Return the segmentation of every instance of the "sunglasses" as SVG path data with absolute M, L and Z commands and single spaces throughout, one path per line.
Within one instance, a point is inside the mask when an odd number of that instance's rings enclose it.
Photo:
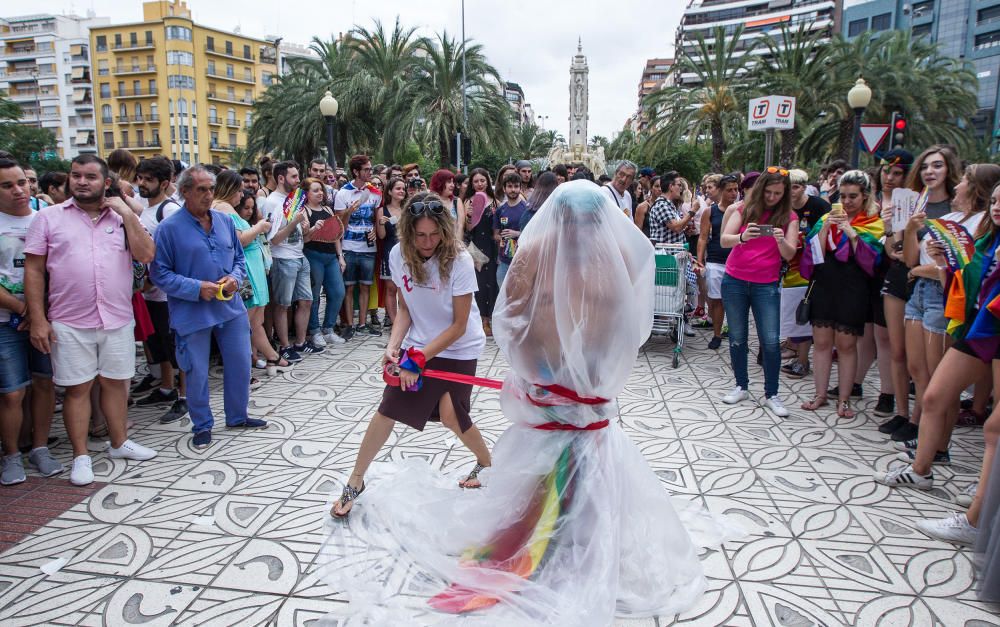
M 789 175 L 789 171 L 787 169 L 781 168 L 775 166 L 771 166 L 766 169 L 766 172 L 772 174 L 779 173 L 781 176 L 786 177 Z
M 410 203 L 409 210 L 412 215 L 417 216 L 427 212 L 436 215 L 440 215 L 444 210 L 444 206 L 440 201 L 418 202 Z

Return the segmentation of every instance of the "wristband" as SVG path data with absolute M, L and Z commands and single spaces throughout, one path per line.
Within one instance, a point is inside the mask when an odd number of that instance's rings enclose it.
M 744 243 L 743 234 L 743 232 L 742 231 L 739 235 L 739 241 L 740 243 Z
M 422 351 L 413 347 L 405 351 L 399 363 L 399 369 L 412 372 L 418 375 L 417 382 L 405 390 L 409 392 L 414 391 L 419 391 L 422 386 L 422 379 L 421 375 L 426 365 L 426 358 Z
M 223 301 L 228 301 L 234 298 L 232 294 L 227 295 L 224 291 L 224 283 L 219 282 L 218 286 L 218 290 L 216 296 L 217 299 Z

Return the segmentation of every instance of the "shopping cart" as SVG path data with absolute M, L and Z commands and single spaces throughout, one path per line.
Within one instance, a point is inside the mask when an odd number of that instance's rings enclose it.
M 684 313 L 687 300 L 687 265 L 690 256 L 683 245 L 673 244 L 656 244 L 655 257 L 654 301 L 652 333 L 659 335 L 669 334 L 675 343 L 672 365 L 677 369 L 684 342 Z

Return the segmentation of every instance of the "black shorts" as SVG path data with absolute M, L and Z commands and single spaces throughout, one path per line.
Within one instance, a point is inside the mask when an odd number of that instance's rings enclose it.
M 154 329 L 153 335 L 149 336 L 146 341 L 154 364 L 158 364 L 169 361 L 174 368 L 178 368 L 173 332 L 170 328 L 167 302 L 150 301 L 146 300 L 146 304 Z
M 442 396 L 446 393 L 450 394 L 461 432 L 464 433 L 474 425 L 470 416 L 472 385 L 424 377 L 421 389 L 415 392 L 403 392 L 399 386 L 386 385 L 378 412 L 383 415 L 422 432 L 427 421 L 440 421 L 439 404 Z M 427 362 L 426 368 L 460 374 L 475 376 L 477 369 L 477 360 L 458 360 L 436 357 Z
M 909 300 L 909 297 L 912 290 L 912 284 L 908 280 L 909 269 L 904 263 L 894 260 L 892 260 L 884 279 L 881 293 L 884 295 L 889 295 L 905 302 Z
M 963 338 L 958 340 L 953 344 L 952 348 L 964 354 L 968 355 L 977 359 L 982 359 Z M 1000 360 L 1000 347 L 998 347 L 994 355 L 992 356 L 992 360 Z

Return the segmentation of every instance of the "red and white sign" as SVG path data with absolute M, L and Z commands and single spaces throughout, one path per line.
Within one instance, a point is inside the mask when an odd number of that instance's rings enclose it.
M 749 104 L 748 119 L 748 129 L 752 131 L 758 131 L 771 129 L 786 130 L 794 128 L 796 98 L 787 96 L 767 96 L 751 99 Z
M 889 134 L 890 126 L 881 124 L 862 124 L 860 128 L 861 139 L 867 153 L 874 153 Z

